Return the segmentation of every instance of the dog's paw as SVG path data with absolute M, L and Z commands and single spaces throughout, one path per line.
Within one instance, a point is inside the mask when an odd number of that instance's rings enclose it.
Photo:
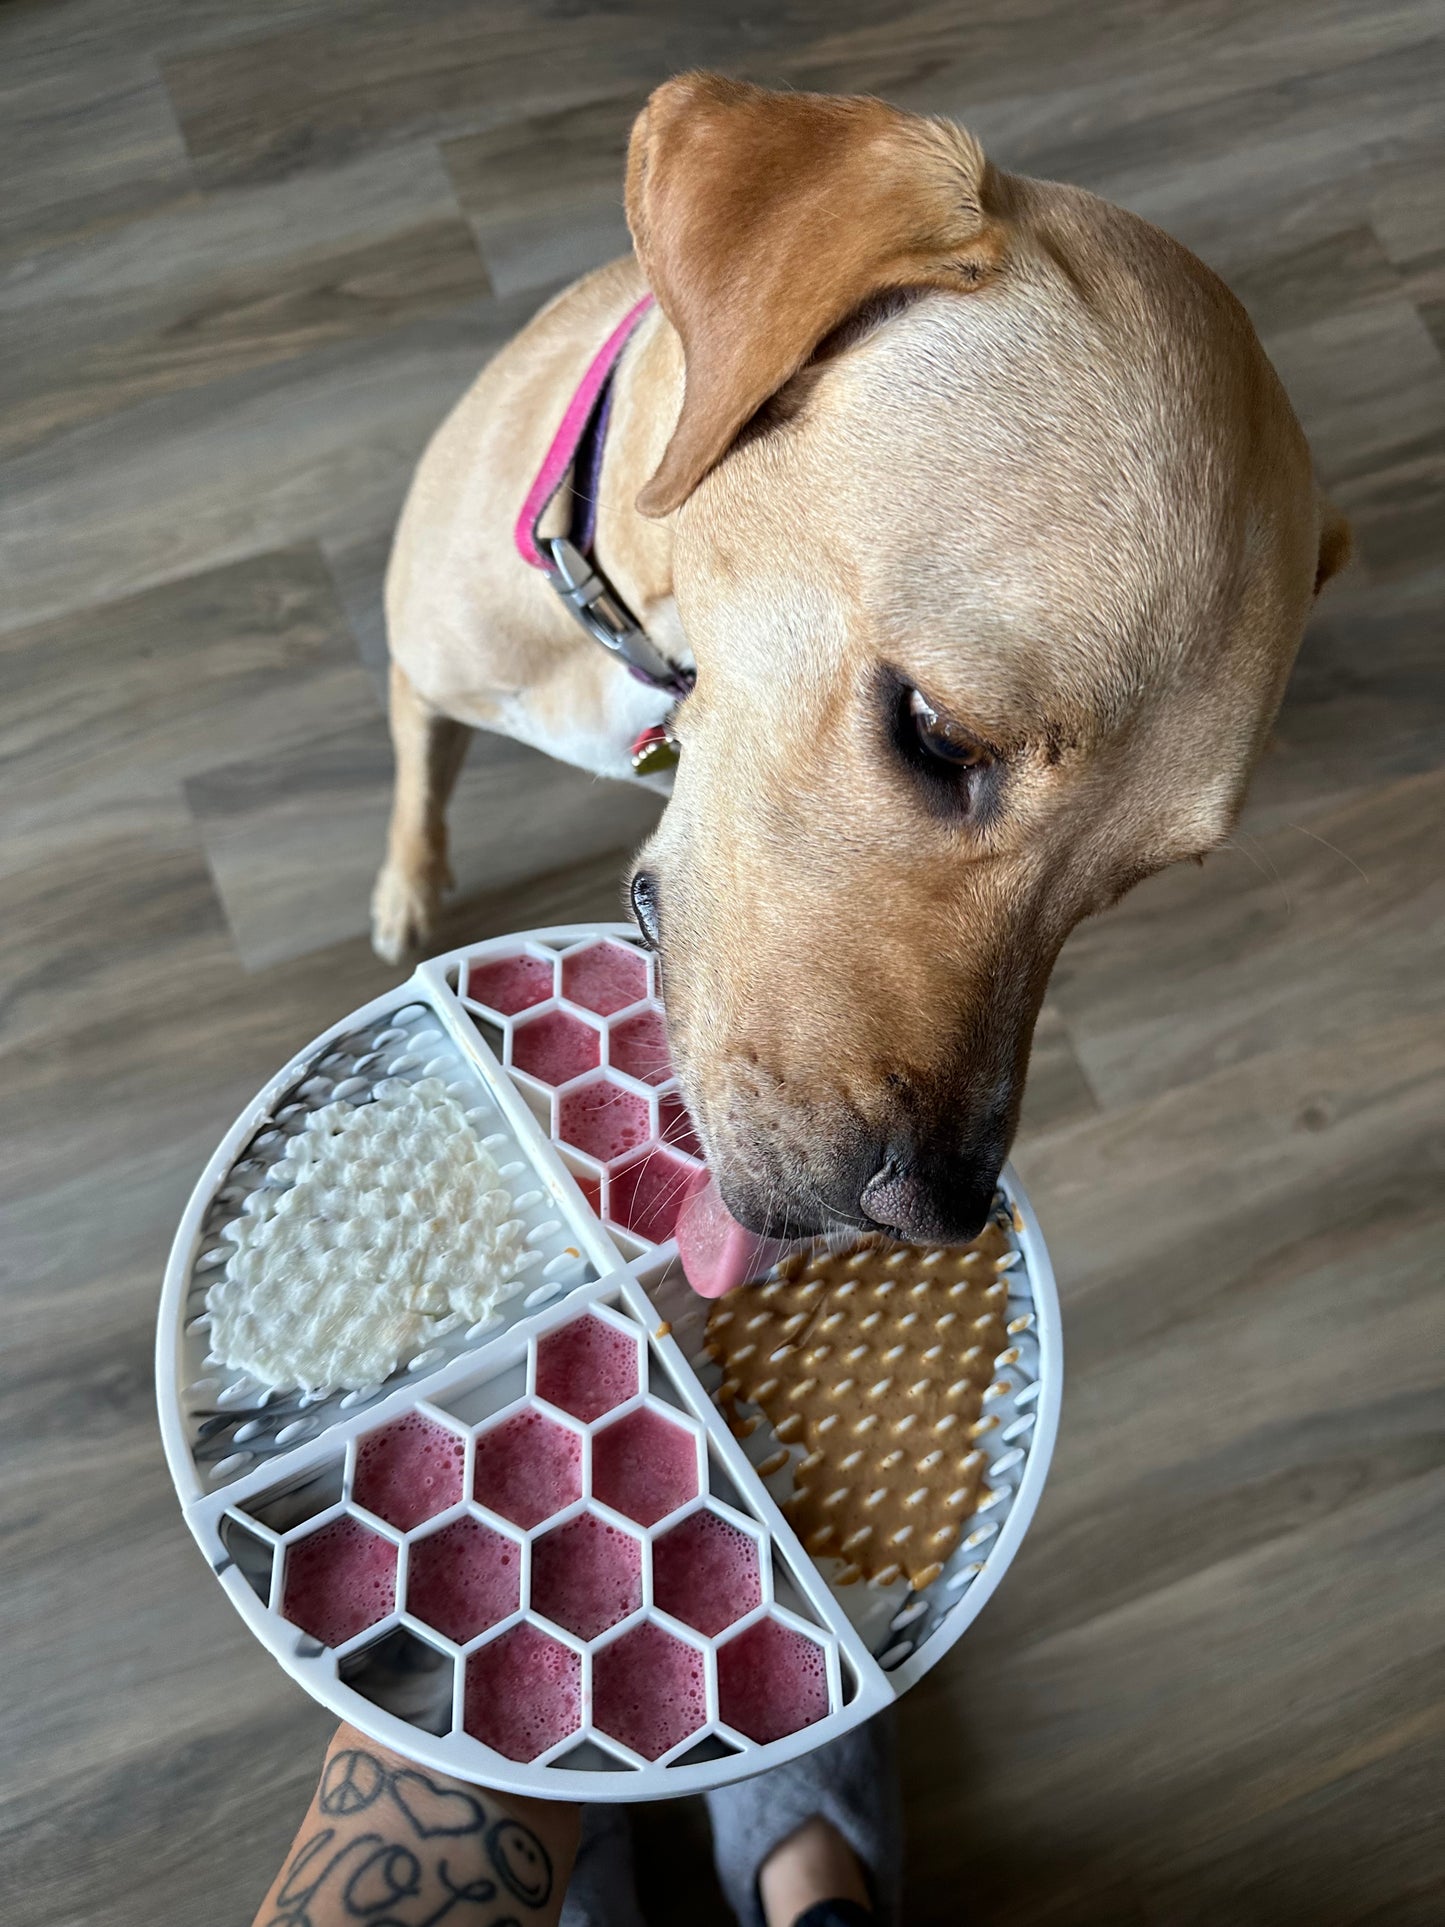
M 378 876 L 371 903 L 371 939 L 374 952 L 384 963 L 399 964 L 425 944 L 435 928 L 440 906 L 440 887 L 427 877 L 406 873 L 392 863 L 385 864 Z

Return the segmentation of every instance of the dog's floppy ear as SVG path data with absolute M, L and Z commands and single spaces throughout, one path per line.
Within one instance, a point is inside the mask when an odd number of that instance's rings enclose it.
M 994 271 L 1002 252 L 1002 229 L 985 210 L 989 167 L 973 138 L 948 123 L 907 114 L 876 100 L 775 92 L 706 74 L 691 74 L 657 88 L 633 127 L 627 171 L 627 210 L 638 256 L 662 310 L 681 338 L 686 363 L 682 413 L 658 470 L 637 497 L 641 513 L 664 516 L 684 501 L 759 407 L 803 365 L 821 341 L 873 295 L 898 288 L 976 289 Z

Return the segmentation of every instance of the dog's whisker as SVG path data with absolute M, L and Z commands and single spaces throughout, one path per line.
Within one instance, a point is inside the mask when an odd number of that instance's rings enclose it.
M 1277 868 L 1238 840 L 1244 833 L 1236 830 L 1233 837 L 1219 845 L 1220 850 L 1245 855 L 1268 881 L 1272 882 L 1278 889 L 1284 901 L 1287 914 L 1292 914 L 1292 901 Z
M 1302 825 L 1290 822 L 1286 827 L 1310 838 L 1341 858 L 1350 865 L 1368 886 L 1371 882 L 1369 875 L 1350 855 L 1328 839 Z
M 676 1199 L 681 1197 L 692 1180 L 693 1173 L 690 1167 L 677 1172 L 660 1186 L 656 1195 L 659 1208 L 666 1211 Z M 645 1169 L 658 1155 L 667 1155 L 667 1147 L 657 1144 L 649 1147 L 637 1164 L 638 1170 Z

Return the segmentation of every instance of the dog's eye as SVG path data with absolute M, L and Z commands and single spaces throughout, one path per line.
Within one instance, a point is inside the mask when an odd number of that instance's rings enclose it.
M 960 769 L 980 769 L 988 767 L 993 758 L 985 746 L 959 723 L 935 710 L 920 691 L 915 688 L 908 692 L 907 714 L 914 739 L 926 755 Z
M 984 822 L 997 806 L 1002 768 L 1001 752 L 939 706 L 898 670 L 886 664 L 879 669 L 878 684 L 887 745 L 894 758 L 912 775 L 915 799 L 932 814 L 950 822 L 964 817 L 976 824 Z
M 630 899 L 635 918 L 649 949 L 656 950 L 660 944 L 660 922 L 659 887 L 656 877 L 650 872 L 640 870 L 633 875 L 630 886 Z

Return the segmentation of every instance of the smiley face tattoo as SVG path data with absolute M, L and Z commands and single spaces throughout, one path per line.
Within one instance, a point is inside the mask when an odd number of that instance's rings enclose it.
M 482 1791 L 445 1786 L 417 1767 L 395 1765 L 365 1747 L 348 1746 L 334 1751 L 325 1763 L 312 1814 L 322 1821 L 300 1840 L 257 1919 L 257 1927 L 337 1927 L 357 1921 L 369 1927 L 510 1927 L 522 1927 L 552 1900 L 555 1882 L 553 1859 L 542 1839 L 521 1821 L 501 1813 Z
M 494 1822 L 487 1836 L 487 1844 L 495 1869 L 511 1892 L 525 1905 L 535 1909 L 545 1905 L 551 1895 L 553 1879 L 551 1862 L 537 1837 L 531 1830 L 511 1818 Z

